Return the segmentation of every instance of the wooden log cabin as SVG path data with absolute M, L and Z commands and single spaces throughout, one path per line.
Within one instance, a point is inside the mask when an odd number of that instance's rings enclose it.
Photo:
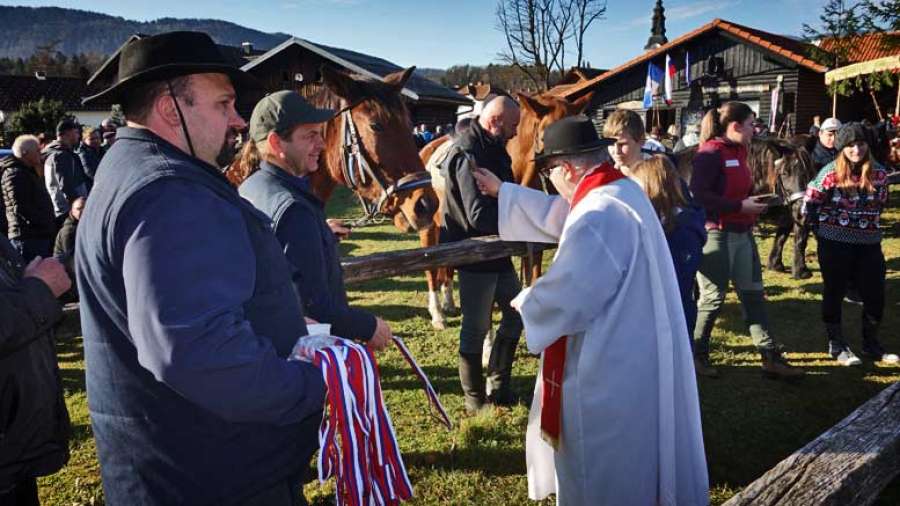
M 781 99 L 776 115 L 776 127 L 784 133 L 807 132 L 817 114 L 827 118 L 831 109 L 824 83 L 824 74 L 828 69 L 810 58 L 808 45 L 796 39 L 773 34 L 720 19 L 716 19 L 671 41 L 665 39 L 654 19 L 654 34 L 644 53 L 590 80 L 554 87 L 548 93 L 573 100 L 593 91 L 594 95 L 588 111 L 599 130 L 610 113 L 618 109 L 631 109 L 644 117 L 648 130 L 653 126 L 659 126 L 663 132 L 672 124 L 678 125 L 682 132 L 698 127 L 703 112 L 728 100 L 739 100 L 751 106 L 763 121 L 769 122 L 772 112 L 772 91 L 781 83 Z M 643 97 L 650 62 L 665 71 L 666 55 L 670 57 L 675 69 L 672 103 L 668 104 L 657 96 L 651 109 L 644 108 Z

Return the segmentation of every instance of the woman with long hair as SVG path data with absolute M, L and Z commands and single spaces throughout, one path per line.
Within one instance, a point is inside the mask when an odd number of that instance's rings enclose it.
M 724 301 L 729 282 L 733 283 L 741 303 L 750 334 L 762 358 L 763 373 L 768 377 L 795 377 L 805 374 L 788 364 L 779 351 L 767 321 L 761 263 L 752 230 L 759 216 L 767 207 L 767 202 L 750 196 L 753 185 L 752 175 L 747 163 L 748 148 L 753 136 L 754 112 L 745 103 L 727 102 L 720 107 L 707 112 L 701 124 L 701 144 L 693 161 L 691 190 L 696 201 L 706 212 L 706 227 L 708 236 L 697 278 L 700 288 L 697 323 L 694 332 L 695 367 L 698 374 L 716 378 L 719 372 L 709 364 L 709 339 Z
M 863 303 L 862 318 L 862 354 L 877 361 L 897 363 L 900 359 L 896 354 L 887 353 L 878 340 L 878 331 L 883 314 L 886 267 L 881 245 L 880 216 L 888 197 L 887 174 L 884 168 L 872 158 L 863 127 L 858 122 L 845 125 L 838 131 L 835 142 L 838 154 L 834 161 L 822 168 L 818 175 L 808 186 L 803 209 L 808 224 L 815 231 L 818 245 L 818 256 L 824 284 L 822 307 L 822 317 L 825 325 L 829 352 L 842 366 L 860 365 L 861 361 L 851 350 L 842 333 L 841 316 L 842 311 L 841 302 L 851 281 L 858 289 Z
M 694 296 L 694 280 L 702 258 L 702 251 L 706 238 L 703 210 L 693 205 L 690 197 L 675 167 L 666 155 L 655 155 L 647 159 L 639 162 L 632 168 L 631 177 L 643 188 L 659 218 L 667 239 L 678 283 L 689 336 L 693 334 L 697 313 L 697 302 Z

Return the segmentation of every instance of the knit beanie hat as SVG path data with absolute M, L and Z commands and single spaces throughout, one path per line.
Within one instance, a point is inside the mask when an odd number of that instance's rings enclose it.
M 843 125 L 838 131 L 835 138 L 835 148 L 840 151 L 857 141 L 868 142 L 863 126 L 857 122 L 851 122 Z

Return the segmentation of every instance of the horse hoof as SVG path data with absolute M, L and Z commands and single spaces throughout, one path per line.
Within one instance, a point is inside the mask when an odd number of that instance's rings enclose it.
M 780 265 L 776 264 L 774 265 L 770 265 L 766 268 L 771 271 L 784 273 L 788 271 L 787 270 L 784 265 Z
M 807 269 L 793 275 L 793 279 L 807 279 L 811 278 L 813 275 L 813 273 Z
M 450 306 L 452 307 L 442 307 L 442 310 L 441 308 L 443 314 L 449 316 L 459 316 L 460 313 L 458 308 L 456 307 Z
M 446 329 L 446 325 L 444 321 L 438 321 L 432 320 L 431 323 L 434 330 L 444 330 Z

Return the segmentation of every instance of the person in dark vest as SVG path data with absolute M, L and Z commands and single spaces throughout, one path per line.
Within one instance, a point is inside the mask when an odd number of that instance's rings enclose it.
M 290 268 L 268 218 L 242 199 L 217 168 L 230 162 L 235 137 L 246 125 L 235 110 L 236 99 L 244 99 L 259 87 L 255 79 L 229 64 L 208 35 L 197 32 L 170 32 L 130 41 L 120 52 L 117 77 L 111 87 L 85 100 L 121 103 L 128 126 L 119 129 L 116 143 L 103 157 L 76 236 L 76 272 L 81 302 L 88 402 L 107 505 L 302 505 L 301 483 L 317 444 L 325 391 L 321 372 L 314 365 L 286 359 L 299 338 L 307 334 L 301 303 L 292 285 Z
M 338 238 L 326 219 L 324 204 L 311 191 L 308 174 L 318 169 L 319 156 L 324 146 L 321 124 L 334 117 L 335 111 L 312 107 L 298 92 L 280 91 L 264 98 L 254 107 L 249 128 L 250 139 L 243 149 L 243 161 L 253 173 L 239 186 L 239 193 L 272 219 L 275 232 L 294 271 L 294 285 L 305 304 L 305 313 L 314 320 L 331 325 L 331 334 L 349 339 L 364 340 L 373 349 L 382 350 L 391 340 L 392 331 L 385 321 L 366 311 L 349 307 L 337 247 Z M 345 235 L 350 229 L 343 229 Z
M 509 257 L 458 266 L 462 320 L 460 329 L 459 372 L 467 412 L 479 411 L 487 401 L 481 361 L 483 341 L 491 328 L 492 309 L 495 303 L 501 309 L 502 317 L 491 351 L 489 361 L 490 399 L 495 405 L 510 405 L 516 402 L 510 383 L 511 370 L 522 329 L 521 317 L 509 304 L 522 288 Z M 459 132 L 440 170 L 446 181 L 446 204 L 443 211 L 443 227 L 440 234 L 440 243 L 446 243 L 498 233 L 498 206 L 496 198 L 484 195 L 478 190 L 472 171 L 477 168 L 485 168 L 507 183 L 514 180 L 509 156 L 505 148 L 506 142 L 516 134 L 519 118 L 519 108 L 516 101 L 502 95 L 490 101 L 476 120 L 472 121 L 469 127 Z

